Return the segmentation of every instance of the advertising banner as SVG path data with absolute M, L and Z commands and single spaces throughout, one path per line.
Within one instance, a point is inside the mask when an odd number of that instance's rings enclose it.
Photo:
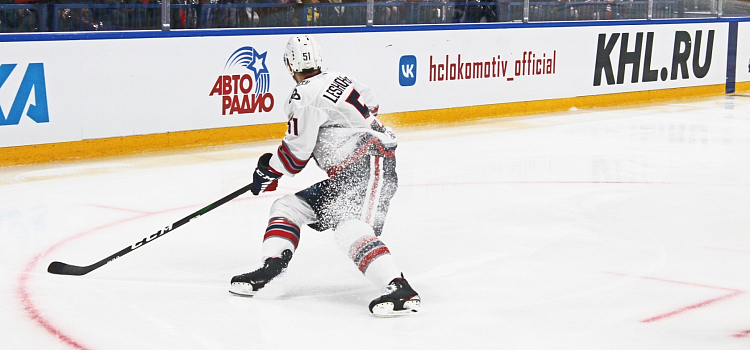
M 285 122 L 283 108 L 295 84 L 282 62 L 284 47 L 290 35 L 266 34 L 251 35 L 183 36 L 179 37 L 0 42 L 0 145 L 4 147 Z M 371 86 L 379 100 L 381 113 L 414 111 L 719 84 L 725 83 L 728 23 L 708 22 L 702 23 L 501 28 L 476 27 L 471 29 L 346 32 L 312 34 L 322 46 L 323 69 L 343 72 Z M 749 48 L 742 43 L 737 66 L 747 68 Z M 750 42 L 747 23 L 740 23 L 741 43 Z M 738 74 L 738 82 L 749 77 Z
M 4 54 L 0 63 L 0 107 L 3 113 L 0 123 L 0 147 L 69 141 L 270 123 L 284 121 L 282 102 L 295 84 L 280 61 L 287 38 L 278 36 L 205 37 L 21 42 L 0 42 Z
M 373 79 L 380 77 L 379 85 L 388 87 L 382 93 L 388 96 L 386 105 L 399 111 L 432 109 L 583 96 L 718 84 L 725 83 L 727 23 L 707 23 L 702 24 L 606 26 L 515 29 L 409 33 L 408 38 L 402 34 L 396 34 L 377 45 L 386 47 L 380 55 L 392 66 L 398 61 L 398 72 L 373 75 Z

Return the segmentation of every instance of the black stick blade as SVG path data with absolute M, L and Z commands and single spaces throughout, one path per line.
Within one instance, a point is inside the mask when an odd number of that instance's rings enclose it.
M 86 274 L 92 270 L 85 267 L 76 266 L 56 261 L 50 264 L 47 270 L 49 273 L 61 275 L 69 275 L 80 276 Z

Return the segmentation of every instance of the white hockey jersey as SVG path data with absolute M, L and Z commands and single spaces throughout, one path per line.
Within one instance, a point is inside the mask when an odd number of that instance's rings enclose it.
M 291 176 L 300 172 L 312 157 L 316 160 L 317 165 L 331 177 L 366 154 L 393 157 L 397 142 L 392 130 L 383 126 L 377 119 L 378 104 L 371 89 L 352 78 L 340 73 L 330 71 L 318 74 L 299 82 L 286 101 L 284 110 L 288 118 L 288 129 L 280 147 L 270 160 L 269 166 L 280 173 Z

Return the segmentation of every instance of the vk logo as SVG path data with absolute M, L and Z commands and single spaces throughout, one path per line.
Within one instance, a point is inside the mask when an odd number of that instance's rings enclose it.
M 16 93 L 15 98 L 7 116 L 0 106 L 0 126 L 5 125 L 17 125 L 19 122 L 28 103 L 28 108 L 26 115 L 36 122 L 41 123 L 49 122 L 49 118 L 45 80 L 44 73 L 44 68 L 42 63 L 30 63 L 28 66 Z M 0 67 L 0 90 L 8 78 L 17 66 L 16 64 L 2 64 Z M 29 104 L 32 88 L 34 91 L 34 104 Z
M 416 57 L 412 55 L 408 55 L 400 57 L 399 68 L 399 84 L 402 86 L 413 86 L 416 82 L 416 78 L 417 72 L 416 68 L 417 62 Z

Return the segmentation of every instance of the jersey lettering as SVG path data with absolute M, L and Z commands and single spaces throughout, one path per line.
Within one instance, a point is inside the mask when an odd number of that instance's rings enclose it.
M 352 84 L 351 80 L 345 76 L 340 76 L 335 78 L 331 84 L 326 90 L 322 96 L 334 103 L 337 102 L 347 87 Z
M 289 119 L 288 123 L 288 127 L 287 134 L 290 135 L 299 136 L 298 125 L 298 118 L 293 117 Z
M 350 104 L 355 107 L 364 118 L 367 118 L 369 115 L 369 108 L 361 103 L 359 101 L 360 94 L 355 90 L 353 89 L 349 96 L 347 97 L 346 102 Z

